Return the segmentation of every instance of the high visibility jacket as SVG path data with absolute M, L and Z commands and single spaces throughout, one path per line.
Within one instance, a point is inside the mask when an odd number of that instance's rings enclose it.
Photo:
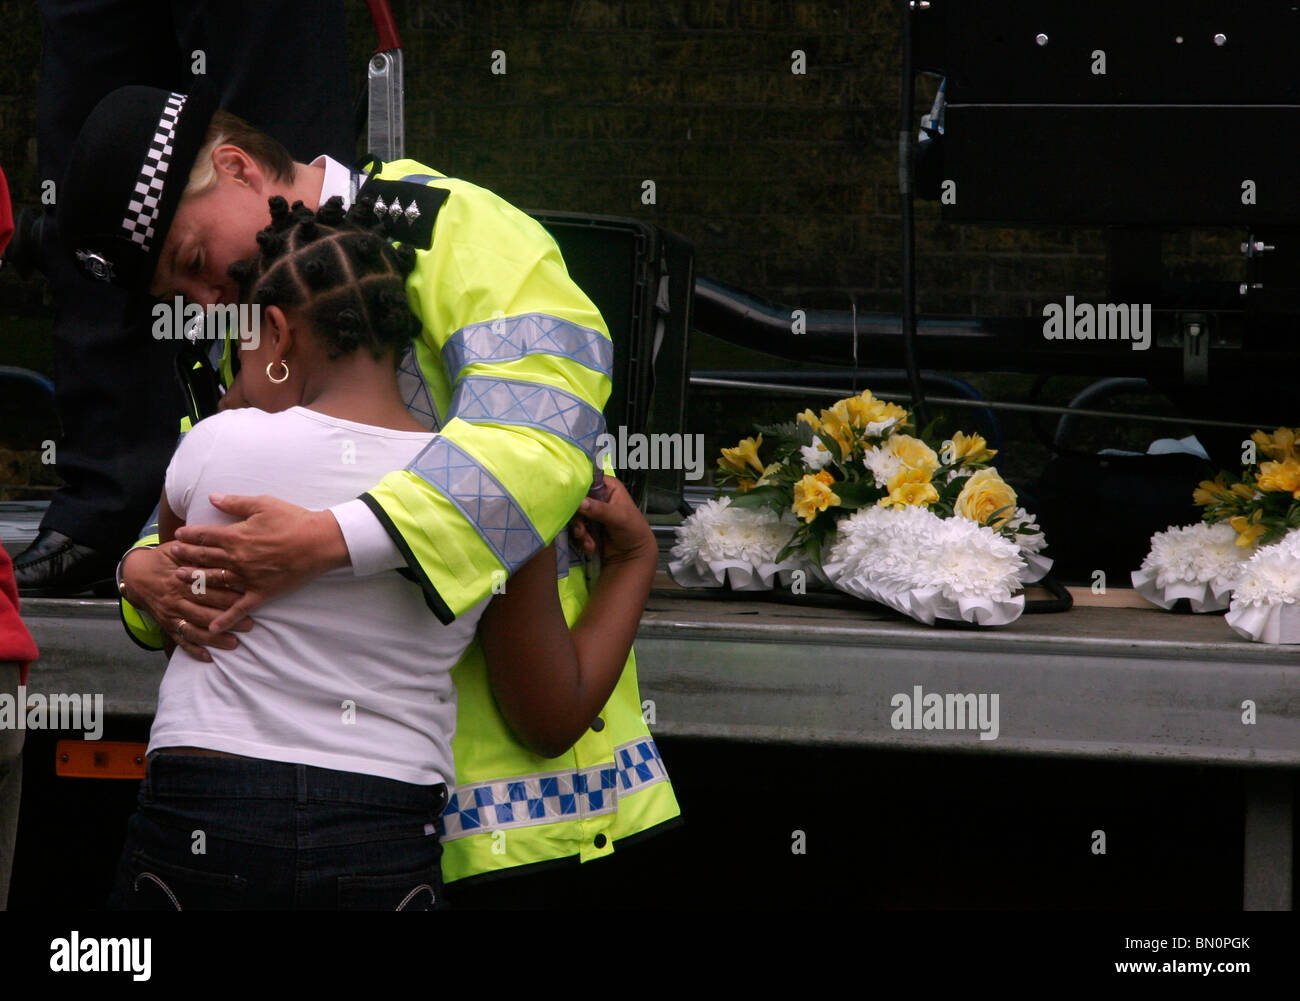
M 613 346 L 598 310 L 569 277 L 557 246 L 540 224 L 487 190 L 407 159 L 373 167 L 363 191 L 378 194 L 375 210 L 389 215 L 393 237 L 417 248 L 417 264 L 407 283 L 408 298 L 423 328 L 399 365 L 399 385 L 413 415 L 439 433 L 405 470 L 392 472 L 361 498 L 384 525 L 439 618 L 445 622 L 486 598 L 496 584 L 560 534 L 589 487 L 611 381 Z M 480 646 L 474 642 L 453 671 L 460 706 L 454 743 L 457 787 L 444 814 L 444 877 L 448 882 L 486 871 L 577 855 L 584 861 L 613 852 L 614 842 L 677 816 L 680 811 L 642 712 L 633 656 L 596 724 L 569 751 L 555 759 L 539 758 L 518 742 L 495 707 Z M 561 539 L 559 593 L 568 623 L 574 623 L 588 599 L 585 567 Z M 137 642 L 157 650 L 163 638 L 155 625 L 123 601 L 123 621 Z M 155 526 L 137 545 L 157 543 Z

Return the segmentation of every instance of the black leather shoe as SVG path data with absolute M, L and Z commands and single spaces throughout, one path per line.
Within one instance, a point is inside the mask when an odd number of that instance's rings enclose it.
M 13 560 L 16 581 L 20 595 L 27 597 L 71 597 L 90 591 L 102 596 L 116 595 L 115 576 L 117 559 L 85 546 L 54 530 L 42 530 L 29 547 Z

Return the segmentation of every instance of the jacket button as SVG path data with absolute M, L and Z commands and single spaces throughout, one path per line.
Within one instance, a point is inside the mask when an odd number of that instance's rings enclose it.
M 599 732 L 603 730 L 605 726 L 605 722 L 602 718 L 598 716 L 591 725 L 591 729 L 596 732 Z
M 596 848 L 603 848 L 608 840 L 603 833 L 598 833 L 594 839 L 594 844 Z

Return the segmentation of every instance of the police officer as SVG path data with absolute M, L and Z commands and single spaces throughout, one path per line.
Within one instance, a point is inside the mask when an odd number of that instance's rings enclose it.
M 240 125 L 216 112 L 210 96 L 124 87 L 93 111 L 76 144 L 59 212 L 68 251 L 93 278 L 204 303 L 231 301 L 230 262 L 253 252 L 268 198 L 277 194 L 315 209 L 328 196 L 361 201 L 418 255 L 406 291 L 423 328 L 398 373 L 413 415 L 440 433 L 408 469 L 392 472 L 359 499 L 323 512 L 310 512 L 271 498 L 227 498 L 213 503 L 245 520 L 229 527 L 197 526 L 182 529 L 179 540 L 151 549 L 148 537 L 124 559 L 119 573 L 124 619 L 136 640 L 156 649 L 163 630 L 201 659 L 204 645 L 232 646 L 236 637 L 220 633 L 268 598 L 295 589 L 323 571 L 350 566 L 357 575 L 399 568 L 421 586 L 432 613 L 446 623 L 482 600 L 565 527 L 588 490 L 611 382 L 612 344 L 600 313 L 569 277 L 554 241 L 537 222 L 485 189 L 411 160 L 372 164 L 360 175 L 328 157 L 296 164 L 269 137 L 241 130 L 243 146 L 226 140 Z M 616 841 L 659 826 L 679 813 L 661 757 L 644 721 L 632 656 L 608 704 L 576 746 L 556 759 L 540 759 L 517 742 L 493 703 L 481 653 L 474 644 L 458 666 L 457 791 L 443 817 L 446 881 L 563 858 L 596 859 L 612 853 Z M 557 584 L 568 621 L 576 620 L 588 598 L 584 565 L 576 552 L 563 559 Z M 195 568 L 204 572 L 203 594 L 189 587 Z
M 41 0 L 42 54 L 37 112 L 39 171 L 56 203 L 74 139 L 92 107 L 115 87 L 135 83 L 184 90 L 193 73 L 222 93 L 227 107 L 273 130 L 298 156 L 326 152 L 348 159 L 352 147 L 345 14 L 343 0 L 234 0 L 155 3 L 144 0 Z M 172 356 L 149 340 L 149 300 L 103 282 L 83 282 L 75 260 L 61 253 L 52 224 L 31 229 L 52 295 L 56 406 L 62 430 L 55 457 L 64 485 L 55 493 L 34 543 L 14 560 L 19 592 L 32 597 L 77 594 L 106 580 L 111 594 L 114 565 L 158 500 L 157 486 L 173 449 L 176 423 L 184 410 L 172 373 Z

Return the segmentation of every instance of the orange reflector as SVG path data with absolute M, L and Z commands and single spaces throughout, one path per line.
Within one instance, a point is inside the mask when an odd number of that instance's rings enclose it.
M 56 775 L 63 777 L 78 777 L 139 780 L 144 778 L 146 743 L 79 740 L 59 740 L 56 746 Z

